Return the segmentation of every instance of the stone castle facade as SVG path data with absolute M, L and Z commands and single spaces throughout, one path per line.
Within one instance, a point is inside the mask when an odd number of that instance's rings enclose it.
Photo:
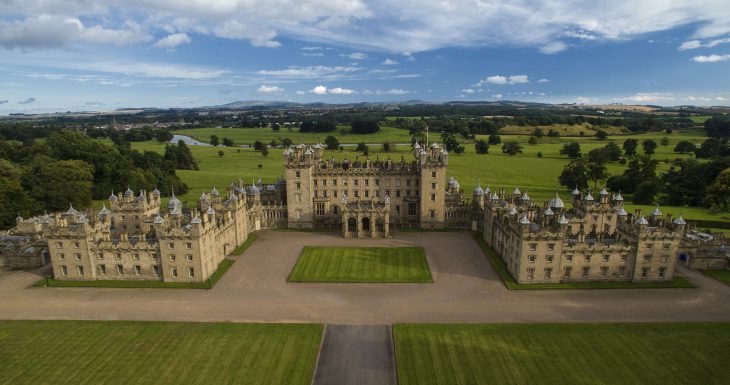
M 272 184 L 237 182 L 220 192 L 215 188 L 201 195 L 194 207 L 182 203 L 173 193 L 164 210 L 159 190 L 135 193 L 131 190 L 109 196 L 109 205 L 97 212 L 74 210 L 28 219 L 18 218 L 18 228 L 34 227 L 36 236 L 32 242 L 46 242 L 55 280 L 158 280 L 166 282 L 203 282 L 210 278 L 226 255 L 246 240 L 251 233 L 262 229 L 281 228 L 307 229 L 322 228 L 338 229 L 344 237 L 372 238 L 389 237 L 394 229 L 460 229 L 477 231 L 500 256 L 518 283 L 550 283 L 588 281 L 659 281 L 672 279 L 678 255 L 686 242 L 687 224 L 681 217 L 662 216 L 658 208 L 646 219 L 640 212 L 630 214 L 625 211 L 621 195 L 602 191 L 594 198 L 590 192 L 572 191 L 572 208 L 568 209 L 557 193 L 551 201 L 541 205 L 517 189 L 510 193 L 476 187 L 469 203 L 456 178 L 447 178 L 448 152 L 435 143 L 428 146 L 413 145 L 412 160 L 347 160 L 324 159 L 322 145 L 292 147 L 283 152 L 285 177 Z M 693 253 L 707 253 L 695 236 Z M 712 245 L 722 245 L 724 241 L 719 235 Z

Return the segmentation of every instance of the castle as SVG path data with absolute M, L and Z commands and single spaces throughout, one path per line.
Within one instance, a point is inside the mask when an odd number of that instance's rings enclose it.
M 591 192 L 572 191 L 572 208 L 568 209 L 557 192 L 551 201 L 541 205 L 534 202 L 517 188 L 511 194 L 477 186 L 468 202 L 456 178 L 446 179 L 449 153 L 435 143 L 422 147 L 417 142 L 412 149 L 413 160 L 347 160 L 323 159 L 324 149 L 321 145 L 308 146 L 301 144 L 283 151 L 285 177 L 272 184 L 236 182 L 220 193 L 216 188 L 201 195 L 195 208 L 182 203 L 173 193 L 164 211 L 159 190 L 112 194 L 101 210 L 80 212 L 71 207 L 65 212 L 28 219 L 18 218 L 18 228 L 34 227 L 37 239 L 45 239 L 55 278 L 61 280 L 159 280 L 166 282 L 203 282 L 211 277 L 223 259 L 253 232 L 263 229 L 278 228 L 308 229 L 323 228 L 339 229 L 343 237 L 372 238 L 389 237 L 394 229 L 461 229 L 478 231 L 488 245 L 498 253 L 517 283 L 549 283 L 591 281 L 660 281 L 673 279 L 674 267 L 683 243 L 692 240 L 694 250 L 703 246 L 686 235 L 688 225 L 681 217 L 663 216 L 658 208 L 646 218 L 638 211 L 629 215 L 624 208 L 622 194 L 611 194 L 604 189 L 594 198 Z M 714 243 L 722 244 L 721 235 Z

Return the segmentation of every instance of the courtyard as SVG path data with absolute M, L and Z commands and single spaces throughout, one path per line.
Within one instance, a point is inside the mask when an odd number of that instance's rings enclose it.
M 339 234 L 284 231 L 263 231 L 256 234 L 258 238 L 244 254 L 230 258 L 237 260 L 212 290 L 32 287 L 46 271 L 0 271 L 0 319 L 60 319 L 265 322 L 291 322 L 357 324 L 380 324 L 434 322 L 444 323 L 605 322 L 691 321 L 730 321 L 730 287 L 700 273 L 682 269 L 678 272 L 698 287 L 693 289 L 536 290 L 508 291 L 468 232 L 399 232 L 389 239 L 343 239 Z M 353 247 L 423 247 L 434 283 L 295 283 L 286 281 L 304 246 Z

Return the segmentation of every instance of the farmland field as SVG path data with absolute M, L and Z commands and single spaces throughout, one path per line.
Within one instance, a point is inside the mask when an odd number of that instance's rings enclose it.
M 289 282 L 432 282 L 432 278 L 424 252 L 422 248 L 412 247 L 316 247 L 305 246 L 302 251 L 289 277 Z
M 181 384 L 294 384 L 307 385 L 311 383 L 323 330 L 322 324 L 259 324 L 209 323 L 58 321 L 0 321 L 0 384 Z
M 443 325 L 433 324 L 393 326 L 398 378 L 400 385 L 456 384 L 645 384 L 730 384 L 730 374 L 722 358 L 730 357 L 730 324 L 701 324 L 646 323 L 642 324 L 565 324 Z

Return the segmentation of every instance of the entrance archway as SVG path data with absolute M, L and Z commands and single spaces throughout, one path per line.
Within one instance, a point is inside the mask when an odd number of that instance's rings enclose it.
M 348 233 L 349 232 L 353 232 L 353 233 L 357 231 L 357 226 L 356 219 L 354 218 L 349 218 L 347 224 Z
M 371 221 L 370 223 L 370 218 L 366 217 L 365 216 L 362 220 L 362 230 L 365 231 L 370 231 Z

